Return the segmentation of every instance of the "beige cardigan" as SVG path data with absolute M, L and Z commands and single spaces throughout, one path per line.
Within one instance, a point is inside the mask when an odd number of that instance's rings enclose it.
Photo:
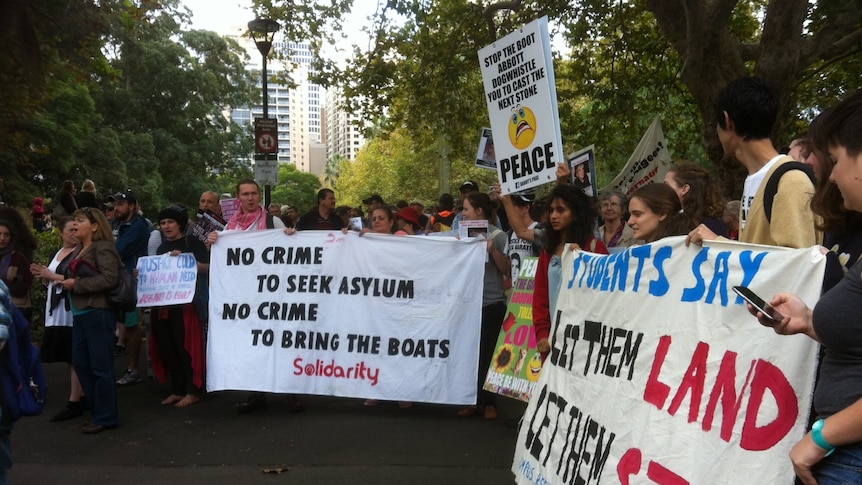
M 803 248 L 822 243 L 823 234 L 815 229 L 816 217 L 809 206 L 814 191 L 814 187 L 806 174 L 798 170 L 791 170 L 781 176 L 773 202 L 771 223 L 767 220 L 764 205 L 764 191 L 770 177 L 781 164 L 793 161 L 788 157 L 783 157 L 770 169 L 756 193 L 749 210 L 745 228 L 740 228 L 739 237 L 740 242 L 796 248 Z M 740 220 L 742 220 L 742 209 L 740 209 Z

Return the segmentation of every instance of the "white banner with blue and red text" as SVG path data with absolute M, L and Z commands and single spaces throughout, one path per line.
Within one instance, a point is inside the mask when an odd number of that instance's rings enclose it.
M 379 235 L 306 230 L 289 236 L 280 230 L 252 232 L 224 231 L 212 248 L 210 272 L 210 317 L 207 356 L 207 390 L 248 390 L 470 405 L 475 402 L 485 245 L 479 241 L 460 241 L 450 238 Z
M 686 247 L 683 237 L 673 237 L 608 256 L 564 251 L 562 282 L 551 338 L 552 349 L 524 416 L 517 441 L 512 470 L 518 484 L 607 483 L 712 484 L 747 483 L 792 484 L 793 472 L 787 452 L 805 433 L 819 348 L 807 335 L 780 336 L 749 314 L 742 299 L 731 290 L 734 285 L 747 286 L 768 301 L 778 292 L 795 292 L 811 307 L 819 297 L 825 261 L 818 247 L 797 250 L 719 241 Z

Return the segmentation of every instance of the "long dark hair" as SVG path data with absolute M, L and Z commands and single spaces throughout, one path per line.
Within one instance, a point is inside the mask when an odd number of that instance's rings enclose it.
M 13 248 L 26 256 L 28 260 L 32 261 L 38 242 L 32 231 L 21 215 L 15 208 L 8 206 L 0 207 L 0 219 L 6 222 L 12 236 L 11 244 Z
M 630 199 L 638 198 L 653 212 L 658 215 L 665 215 L 665 219 L 659 222 L 655 235 L 651 242 L 666 237 L 688 234 L 696 225 L 689 215 L 683 211 L 679 198 L 675 190 L 669 186 L 662 183 L 652 183 L 635 190 Z
M 703 167 L 693 162 L 683 161 L 672 167 L 669 171 L 672 175 L 675 182 L 680 186 L 689 185 L 689 191 L 682 197 L 682 207 L 692 220 L 698 223 L 702 222 L 709 217 L 721 219 L 725 206 L 721 191 L 718 185 L 707 170 Z
M 853 137 L 860 134 L 858 126 L 844 128 L 846 123 L 859 123 L 862 115 L 862 91 L 858 91 L 834 107 L 825 110 L 813 120 L 809 127 L 810 149 L 821 163 L 820 177 L 811 201 L 812 211 L 823 219 L 816 226 L 818 230 L 835 234 L 846 234 L 862 225 L 862 214 L 846 209 L 843 198 L 837 186 L 829 180 L 833 167 L 828 150 L 829 144 L 840 144 L 846 148 L 848 143 L 858 146 L 858 141 Z M 852 155 L 848 149 L 848 154 Z
M 473 192 L 468 195 L 467 198 L 474 209 L 481 209 L 485 219 L 493 223 L 496 219 L 494 209 L 494 205 L 488 194 L 477 192 Z
M 588 240 L 592 234 L 593 222 L 595 218 L 595 213 L 590 198 L 581 191 L 570 185 L 562 185 L 556 187 L 551 194 L 545 210 L 549 213 L 551 205 L 554 200 L 558 200 L 572 212 L 573 219 L 571 223 L 561 231 L 557 231 L 550 227 L 546 228 L 544 232 L 544 249 L 553 255 L 558 246 L 563 243 L 576 243 L 586 250 Z

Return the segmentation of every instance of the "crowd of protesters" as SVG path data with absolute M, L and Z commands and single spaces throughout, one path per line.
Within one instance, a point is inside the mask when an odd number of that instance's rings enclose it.
M 823 344 L 825 351 L 815 398 L 816 421 L 813 430 L 793 449 L 792 460 L 800 479 L 807 483 L 830 483 L 844 465 L 855 466 L 862 462 L 862 324 L 859 320 L 862 266 L 858 262 L 862 247 L 862 92 L 856 92 L 817 118 L 808 133 L 793 140 L 791 156 L 780 153 L 769 137 L 778 114 L 774 91 L 760 79 L 746 77 L 728 84 L 714 103 L 718 135 L 726 155 L 735 157 L 748 172 L 740 200 L 724 200 L 714 177 L 699 164 L 683 161 L 674 164 L 665 177 L 628 194 L 615 189 L 601 191 L 574 183 L 565 164 L 558 169 L 558 183 L 547 196 L 537 198 L 533 191 L 501 195 L 498 186 L 486 194 L 470 179 L 460 185 L 458 198 L 443 193 L 433 204 L 401 201 L 389 206 L 379 194 L 370 194 L 360 207 L 339 206 L 333 189 L 319 190 L 316 205 L 303 212 L 291 203 L 262 206 L 260 187 L 252 180 L 240 180 L 236 187 L 236 205 L 231 216 L 223 218 L 222 196 L 209 190 L 201 195 L 196 220 L 204 216 L 222 225 L 200 237 L 190 237 L 190 209 L 175 204 L 161 209 L 153 223 L 143 217 L 136 193 L 130 189 L 102 199 L 89 179 L 77 191 L 73 181 L 66 181 L 52 201 L 54 211 L 47 213 L 43 197 L 34 199 L 31 214 L 33 231 L 59 230 L 64 244 L 49 262 L 33 262 L 34 234 L 19 212 L 4 204 L 0 209 L 0 274 L 14 305 L 32 319 L 30 289 L 35 279 L 48 286 L 42 360 L 70 365 L 70 391 L 67 405 L 51 419 L 59 421 L 80 417 L 89 409 L 92 419 L 83 424 L 83 433 L 99 433 L 120 424 L 117 387 L 140 382 L 141 341 L 149 321 L 149 353 L 155 378 L 171 381 L 169 394 L 160 404 L 188 408 L 205 396 L 206 309 L 209 247 L 218 240 L 219 230 L 340 230 L 418 236 L 458 236 L 461 221 L 487 221 L 487 258 L 484 266 L 479 369 L 477 403 L 457 411 L 457 416 L 497 419 L 495 396 L 481 387 L 505 311 L 505 292 L 524 257 L 539 257 L 533 316 L 538 349 L 544 357 L 550 351 L 551 320 L 560 286 L 560 260 L 566 245 L 605 254 L 670 236 L 686 236 L 687 245 L 723 237 L 750 243 L 799 248 L 823 244 L 828 263 L 823 297 L 812 312 L 795 295 L 777 294 L 772 303 L 786 318 L 773 328 L 780 334 L 803 333 Z M 200 281 L 194 303 L 118 314 L 108 304 L 105 293 L 117 284 L 118 271 L 133 271 L 142 255 L 193 253 Z M 237 409 L 242 413 L 262 409 L 268 402 L 266 394 L 254 392 Z M 129 363 L 123 375 L 114 377 L 114 358 L 129 355 Z M 299 396 L 288 396 L 288 409 L 298 412 L 305 410 Z

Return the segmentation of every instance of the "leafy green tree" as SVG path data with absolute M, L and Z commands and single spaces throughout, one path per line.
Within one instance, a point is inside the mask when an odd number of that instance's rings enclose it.
M 406 130 L 396 130 L 388 137 L 378 137 L 367 142 L 354 161 L 342 162 L 337 195 L 340 204 L 355 206 L 362 206 L 362 200 L 373 193 L 380 194 L 386 202 L 392 204 L 399 199 L 424 201 L 426 205 L 435 203 L 441 190 L 437 184 L 437 173 L 440 154 L 435 146 L 418 152 L 414 150 L 415 143 Z M 487 187 L 496 181 L 496 172 L 475 166 L 475 158 L 453 160 L 452 171 L 453 190 L 456 196 L 458 188 L 464 180 L 474 180 L 482 187 Z M 478 133 L 476 133 L 476 143 L 478 144 Z
M 178 0 L 158 2 L 128 2 L 110 0 L 96 4 L 75 0 L 68 2 L 12 2 L 0 17 L 0 35 L 11 54 L 0 59 L 0 94 L 4 109 L 0 115 L 0 164 L 8 186 L 25 193 L 24 201 L 34 192 L 53 195 L 62 180 L 72 178 L 78 185 L 86 177 L 94 180 L 102 194 L 129 187 L 138 191 L 148 210 L 156 210 L 169 200 L 195 204 L 199 193 L 217 184 L 217 174 L 237 172 L 253 146 L 249 131 L 234 124 L 222 113 L 228 108 L 249 105 L 259 97 L 252 78 L 244 66 L 245 52 L 236 42 L 211 32 L 183 30 L 189 16 Z
M 231 123 L 222 113 L 227 108 L 250 104 L 255 94 L 252 76 L 243 68 L 244 53 L 236 42 L 205 31 L 181 31 L 179 21 L 182 17 L 173 10 L 177 2 L 167 2 L 168 6 L 142 23 L 137 23 L 117 37 L 115 47 L 120 55 L 112 61 L 121 76 L 117 81 L 106 82 L 96 100 L 107 125 L 121 133 L 146 134 L 151 137 L 152 149 L 144 153 L 152 154 L 156 163 L 138 159 L 134 165 L 127 162 L 127 184 L 156 191 L 151 194 L 154 206 L 160 206 L 166 201 L 176 201 L 194 204 L 202 191 L 210 189 L 216 179 L 210 174 L 234 171 L 240 146 L 251 152 L 251 139 L 248 132 Z
M 301 211 L 306 212 L 317 203 L 316 195 L 321 186 L 320 180 L 313 174 L 300 171 L 296 166 L 292 164 L 283 163 L 279 164 L 278 185 L 272 188 L 272 201 L 277 203 L 290 205 L 299 207 Z
M 324 186 L 329 188 L 336 189 L 339 175 L 340 175 L 340 166 L 347 159 L 343 155 L 337 154 L 328 159 L 325 165 L 322 178 Z
M 568 59 L 556 63 L 564 143 L 568 151 L 596 142 L 602 176 L 612 178 L 654 116 L 661 116 L 673 152 L 681 158 L 709 158 L 727 179 L 738 179 L 738 164 L 724 160 L 717 140 L 712 105 L 715 96 L 728 81 L 748 73 L 763 77 L 777 88 L 782 104 L 782 118 L 775 131 L 776 141 L 785 141 L 822 107 L 834 103 L 837 96 L 859 87 L 858 72 L 862 33 L 859 0 L 839 0 L 810 3 L 806 0 L 626 0 L 617 2 L 552 0 L 499 2 L 486 7 L 464 0 L 429 2 L 407 0 L 380 5 L 372 20 L 372 45 L 366 52 L 360 49 L 345 71 L 321 71 L 323 81 L 345 85 L 345 94 L 358 100 L 372 117 L 386 112 L 390 121 L 387 131 L 410 130 L 417 152 L 435 145 L 454 159 L 468 156 L 471 136 L 485 119 L 476 50 L 541 15 L 548 15 L 572 49 Z M 256 4 L 269 14 L 268 3 L 260 0 Z M 290 22 L 287 15 L 276 18 Z
M 105 60 L 102 40 L 110 34 L 111 19 L 129 10 L 129 4 L 120 0 L 106 0 L 97 3 L 80 1 L 66 2 L 3 2 L 0 15 L 0 42 L 4 50 L 0 60 L 0 169 L 4 176 L 8 190 L 15 190 L 17 201 L 30 200 L 34 194 L 50 194 L 57 189 L 55 183 L 74 161 L 68 153 L 81 143 L 80 137 L 86 136 L 88 118 L 94 114 L 86 93 L 94 87 L 96 78 L 111 76 L 111 72 Z

